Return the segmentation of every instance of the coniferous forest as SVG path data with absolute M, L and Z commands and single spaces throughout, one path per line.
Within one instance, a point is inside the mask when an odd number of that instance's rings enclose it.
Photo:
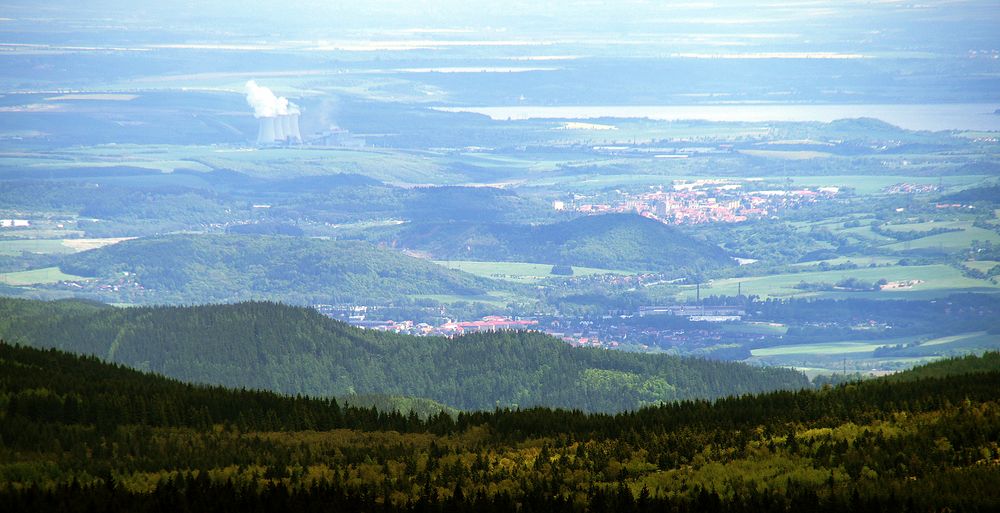
M 193 385 L 80 356 L 4 343 L 0 347 L 0 498 L 5 511 L 636 511 L 997 511 L 1000 503 L 1000 353 L 942 362 L 896 376 L 815 390 L 785 391 L 707 401 L 682 401 L 613 414 L 542 408 L 435 414 L 427 417 L 341 405 L 335 400 Z
M 534 332 L 479 333 L 455 338 L 407 336 L 361 329 L 323 316 L 312 309 L 263 302 L 185 307 L 148 307 L 116 308 L 80 301 L 46 302 L 0 298 L 0 338 L 38 347 L 54 347 L 77 353 L 97 355 L 112 361 L 191 382 L 272 390 L 283 393 L 319 396 L 366 394 L 404 395 L 431 399 L 452 407 L 468 409 L 540 405 L 610 412 L 681 399 L 714 398 L 726 395 L 799 388 L 809 385 L 803 374 L 789 369 L 752 367 L 737 363 L 593 349 L 575 349 L 552 337 Z

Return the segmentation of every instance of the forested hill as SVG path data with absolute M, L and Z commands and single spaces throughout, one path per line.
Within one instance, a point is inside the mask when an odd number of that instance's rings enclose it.
M 628 214 L 611 214 L 598 216 L 585 216 L 565 222 L 534 226 L 467 222 L 437 223 L 414 223 L 407 225 L 388 238 L 397 246 L 425 251 L 437 258 L 533 262 L 582 266 L 621 270 L 678 273 L 695 272 L 733 265 L 733 260 L 719 247 L 697 240 L 669 226 L 641 216 Z
M 520 332 L 469 335 L 452 339 L 413 337 L 359 329 L 323 316 L 310 309 L 261 302 L 190 307 L 109 308 L 74 302 L 42 302 L 0 298 L 0 336 L 6 341 L 96 355 L 108 360 L 187 381 L 322 396 L 353 394 L 384 394 L 423 397 L 462 409 L 491 409 L 495 407 L 543 405 L 597 411 L 618 411 L 666 401 L 716 397 L 809 386 L 803 374 L 785 369 L 752 367 L 742 364 L 571 347 L 545 334 Z
M 882 378 L 891 381 L 913 381 L 930 378 L 940 378 L 950 376 L 968 374 L 976 374 L 1000 371 L 1000 352 L 989 352 L 980 356 L 970 355 L 964 357 L 947 359 L 912 368 L 905 371 L 890 375 Z
M 449 269 L 360 241 L 338 241 L 276 236 L 200 235 L 171 235 L 133 240 L 68 256 L 60 266 L 64 272 L 76 275 L 126 281 L 117 287 L 116 300 L 130 302 L 183 303 L 187 304 L 255 299 L 277 300 L 299 304 L 397 299 L 408 294 L 437 294 L 478 295 L 489 289 L 510 286 Z
M 427 419 L 341 405 L 337 401 L 190 385 L 87 358 L 0 343 L 0 501 L 7 511 L 351 511 L 384 512 L 514 511 L 841 512 L 996 511 L 1000 504 L 1000 466 L 996 441 L 1000 431 L 1000 375 L 992 359 L 993 371 L 900 383 L 879 379 L 817 391 L 779 392 L 715 401 L 687 401 L 612 415 L 540 408 L 435 415 Z
M 1000 201 L 1000 185 L 993 185 L 981 187 L 971 188 L 941 196 L 940 201 L 967 202 L 988 202 L 995 203 Z

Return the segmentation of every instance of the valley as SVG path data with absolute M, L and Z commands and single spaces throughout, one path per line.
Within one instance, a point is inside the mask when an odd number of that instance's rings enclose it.
M 992 0 L 933 2 L 710 2 L 463 0 L 332 2 L 53 0 L 9 0 L 0 15 L 0 507 L 4 512 L 187 511 L 536 512 L 983 512 L 1000 510 L 1000 363 L 1000 12 Z

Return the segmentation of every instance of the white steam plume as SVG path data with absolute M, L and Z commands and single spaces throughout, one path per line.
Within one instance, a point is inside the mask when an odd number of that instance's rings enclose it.
M 284 97 L 277 97 L 269 88 L 260 86 L 255 81 L 251 80 L 245 84 L 245 90 L 247 103 L 254 109 L 254 116 L 257 118 L 269 118 L 300 113 L 298 106 L 290 102 Z

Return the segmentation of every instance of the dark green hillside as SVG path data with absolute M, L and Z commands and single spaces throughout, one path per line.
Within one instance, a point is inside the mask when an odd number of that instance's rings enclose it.
M 426 251 L 438 258 L 536 262 L 627 270 L 674 273 L 702 271 L 732 265 L 732 261 L 722 249 L 697 240 L 659 222 L 636 215 L 615 214 L 598 216 L 586 216 L 559 223 L 533 226 L 481 223 L 414 223 L 403 228 L 392 242 L 398 246 Z
M 93 357 L 83 357 L 51 349 L 44 350 L 8 344 L 0 339 L 0 370 L 5 379 L 0 382 L 0 392 L 5 393 L 7 414 L 17 413 L 41 420 L 71 423 L 94 424 L 102 428 L 139 422 L 155 426 L 191 426 L 214 422 L 240 423 L 244 429 L 328 429 L 341 427 L 406 430 L 408 423 L 418 430 L 423 426 L 413 418 L 406 420 L 401 417 L 411 413 L 425 421 L 441 414 L 454 416 L 458 412 L 427 399 L 381 395 L 349 396 L 323 399 L 288 396 L 260 390 L 237 390 L 195 385 L 105 362 Z M 381 422 L 372 409 L 382 412 Z
M 853 512 L 996 511 L 1000 504 L 997 440 L 1000 433 L 1000 373 L 995 371 L 900 383 L 880 379 L 817 391 L 783 391 L 709 401 L 688 401 L 611 415 L 542 408 L 432 415 L 428 418 L 346 406 L 338 401 L 191 385 L 84 357 L 0 343 L 0 502 L 6 511 L 352 511 L 381 512 L 537 511 L 594 512 L 617 511 L 736 512 Z
M 419 188 L 409 190 L 404 198 L 401 212 L 405 217 L 418 223 L 425 222 L 507 222 L 514 223 L 537 219 L 541 215 L 551 212 L 549 205 L 539 200 L 522 196 L 510 190 L 487 187 L 463 187 L 452 186 Z
M 116 291 L 108 291 L 98 297 L 134 302 L 187 303 L 269 299 L 295 303 L 317 303 L 390 300 L 409 294 L 437 294 L 478 295 L 489 289 L 503 286 L 490 281 L 358 241 L 339 241 L 273 236 L 205 235 L 171 235 L 130 241 L 68 256 L 59 267 L 66 273 L 110 280 L 123 280 L 127 282 Z
M 976 374 L 992 372 L 1000 372 L 1000 352 L 989 352 L 979 356 L 971 355 L 959 358 L 951 358 L 931 363 L 884 377 L 887 381 L 913 381 L 930 378 L 938 378 L 966 374 Z
M 309 309 L 266 303 L 173 307 L 88 309 L 71 302 L 64 306 L 23 300 L 0 299 L 0 336 L 9 341 L 96 355 L 109 360 L 187 381 L 315 395 L 383 394 L 425 397 L 463 410 L 515 405 L 544 405 L 599 411 L 618 411 L 660 402 L 805 387 L 808 383 L 802 374 L 790 370 L 755 368 L 741 364 L 590 349 L 575 349 L 551 337 L 536 333 L 502 333 L 470 335 L 453 339 L 412 337 L 358 329 L 325 317 Z
M 994 185 L 982 187 L 972 188 L 945 195 L 940 197 L 940 201 L 967 202 L 988 202 L 993 203 L 1000 202 L 1000 185 Z

